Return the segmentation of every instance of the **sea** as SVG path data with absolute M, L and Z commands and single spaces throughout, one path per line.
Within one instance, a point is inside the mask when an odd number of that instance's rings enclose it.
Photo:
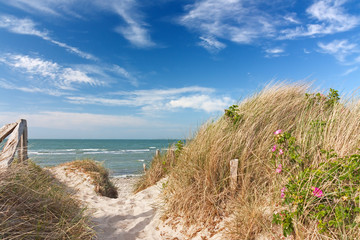
M 55 166 L 67 162 L 84 159 L 92 159 L 103 163 L 106 168 L 108 168 L 112 177 L 123 177 L 136 176 L 141 174 L 143 170 L 143 164 L 149 165 L 158 148 L 162 153 L 170 146 L 178 141 L 177 139 L 165 140 L 98 140 L 90 139 L 80 140 L 70 139 L 66 140 L 62 139 L 28 139 L 28 157 L 41 166 L 46 167 Z

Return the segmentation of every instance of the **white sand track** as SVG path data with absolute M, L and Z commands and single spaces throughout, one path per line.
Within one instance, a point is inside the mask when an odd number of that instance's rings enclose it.
M 97 195 L 94 190 L 94 185 L 92 185 L 89 177 L 85 173 L 68 171 L 64 165 L 49 169 L 57 179 L 68 186 L 74 193 L 76 198 L 82 201 L 87 207 L 95 227 L 97 234 L 99 240 L 136 240 L 140 239 L 153 240 L 161 240 L 204 239 L 208 240 L 223 239 L 219 233 L 210 237 L 209 233 L 200 231 L 194 236 L 190 238 L 184 234 L 187 234 L 186 228 L 179 227 L 175 228 L 170 227 L 160 220 L 160 208 L 161 201 L 159 197 L 162 185 L 161 181 L 156 185 L 148 188 L 136 194 L 132 194 L 132 187 L 137 178 L 117 178 L 112 180 L 117 187 L 119 195 L 117 199 L 113 199 Z

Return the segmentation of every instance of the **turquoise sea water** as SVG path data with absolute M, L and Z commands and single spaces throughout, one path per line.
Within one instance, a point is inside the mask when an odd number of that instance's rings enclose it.
M 143 163 L 149 164 L 157 149 L 164 151 L 172 144 L 179 140 L 74 140 L 36 139 L 30 139 L 28 153 L 30 158 L 41 166 L 54 166 L 62 163 L 80 159 L 88 158 L 103 162 L 106 168 L 110 169 L 111 175 L 115 177 L 122 176 L 136 175 L 141 173 L 143 168 Z

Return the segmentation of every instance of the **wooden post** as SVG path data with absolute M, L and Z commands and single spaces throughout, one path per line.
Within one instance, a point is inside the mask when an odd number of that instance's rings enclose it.
M 238 164 L 238 159 L 232 159 L 234 160 L 230 160 L 230 189 L 233 191 L 235 191 L 237 186 L 237 180 Z
M 174 149 L 169 149 L 168 152 L 168 158 L 170 158 L 170 160 L 174 160 L 175 158 L 175 154 Z
M 21 161 L 27 159 L 27 133 L 26 120 L 22 119 L 21 119 L 16 122 L 14 126 L 11 124 L 6 125 L 2 128 L 0 130 L 4 130 L 3 131 L 0 135 L 0 139 L 3 139 L 10 134 L 10 135 L 1 153 L 0 158 L 0 167 L 6 167 L 10 165 L 14 159 L 15 154 L 18 147 L 22 147 L 21 149 L 21 153 L 19 156 L 20 159 L 22 157 Z M 23 138 L 24 139 L 22 145 L 20 144 L 21 142 L 21 138 Z M 26 129 L 26 133 L 24 133 L 25 131 Z
M 159 157 L 160 155 L 160 151 L 161 150 L 157 149 L 156 148 L 155 157 Z
M 22 119 L 22 124 L 24 124 L 24 128 L 22 134 L 20 138 L 20 141 L 18 149 L 18 154 L 19 160 L 20 162 L 24 162 L 27 158 L 28 159 L 27 151 L 28 145 L 28 133 L 26 120 Z
M 146 171 L 146 165 L 147 164 L 143 163 L 143 168 L 145 174 Z

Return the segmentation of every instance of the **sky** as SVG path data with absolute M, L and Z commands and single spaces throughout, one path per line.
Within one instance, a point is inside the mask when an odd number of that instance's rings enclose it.
M 229 106 L 260 90 L 271 81 L 295 82 L 305 80 L 313 83 L 314 87 L 325 91 L 331 88 L 347 93 L 356 90 L 360 84 L 360 1 L 356 0 L 161 0 L 154 1 L 125 0 L 0 0 L 0 125 L 14 122 L 22 117 L 28 121 L 29 138 L 157 139 L 190 138 L 204 122 L 219 118 Z

